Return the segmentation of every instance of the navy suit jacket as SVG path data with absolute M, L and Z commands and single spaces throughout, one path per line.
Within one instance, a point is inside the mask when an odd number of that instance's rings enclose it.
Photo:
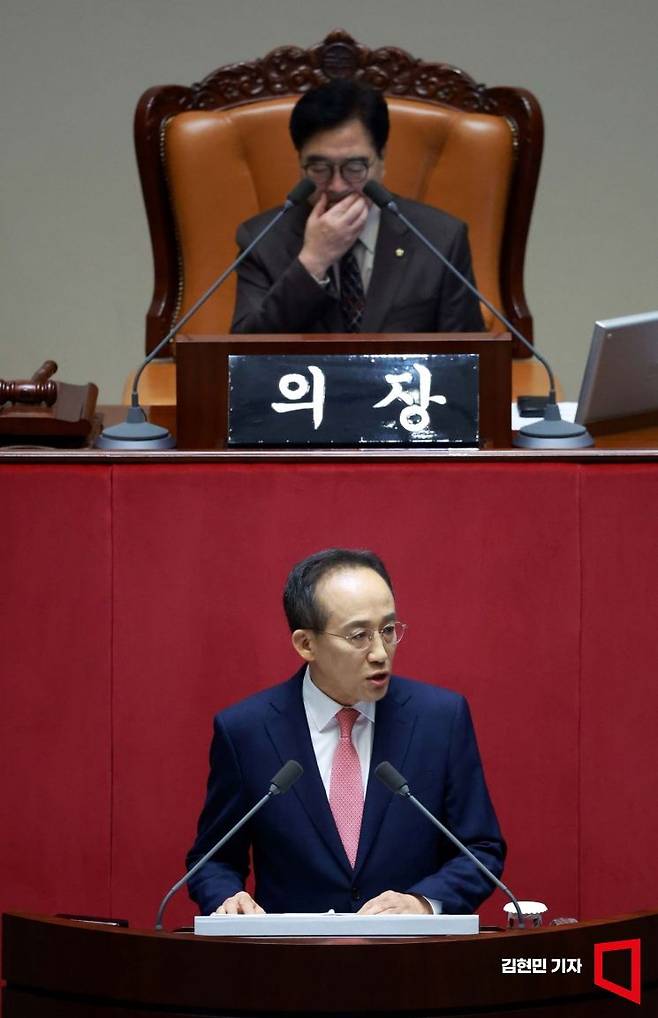
M 370 898 L 388 889 L 418 894 L 441 901 L 445 913 L 472 913 L 493 889 L 489 880 L 410 804 L 392 794 L 374 775 L 375 766 L 387 759 L 406 776 L 412 792 L 498 876 L 502 872 L 505 848 L 487 789 L 468 707 L 463 696 L 445 689 L 393 676 L 386 696 L 377 703 L 373 748 L 357 859 L 352 870 L 339 837 L 315 759 L 302 699 L 303 667 L 291 680 L 252 696 L 216 715 L 210 757 L 211 766 L 206 801 L 199 822 L 197 838 L 187 858 L 188 869 L 268 790 L 270 779 L 287 759 L 299 760 L 305 773 L 287 794 L 275 798 L 190 880 L 190 893 L 203 914 L 211 912 L 229 896 L 242 889 L 249 870 L 249 851 L 253 853 L 256 901 L 268 912 L 299 911 L 356 911 Z
M 414 235 L 402 222 L 384 209 L 381 216 L 373 268 L 360 329 L 364 333 L 481 332 L 484 328 L 478 300 Z M 346 331 L 334 287 L 321 288 L 298 261 L 310 207 L 306 204 L 292 208 L 239 267 L 236 302 L 231 332 L 237 333 L 340 333 Z M 464 223 L 443 211 L 418 202 L 397 198 L 400 209 L 472 283 L 473 277 L 467 227 Z M 236 237 L 242 251 L 272 218 L 276 209 L 255 216 L 240 226 Z

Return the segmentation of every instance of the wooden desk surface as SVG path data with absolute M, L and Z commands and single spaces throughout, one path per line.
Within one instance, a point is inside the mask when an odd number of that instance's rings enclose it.
M 91 448 L 77 449 L 50 449 L 24 446 L 0 448 L 0 462 L 73 460 L 102 462 L 113 461 L 139 462 L 147 460 L 166 461 L 295 461 L 299 462 L 325 460 L 365 461 L 435 459 L 466 460 L 557 460 L 599 461 L 604 460 L 658 460 L 658 425 L 596 436 L 594 448 L 578 450 L 538 450 L 504 449 L 488 450 L 466 449 L 338 449 L 316 450 L 290 449 L 272 450 L 220 450 L 152 452 L 104 452 Z M 514 400 L 519 394 L 541 394 L 546 392 L 546 374 L 542 366 L 533 359 L 513 361 L 512 392 Z M 149 419 L 175 433 L 176 421 L 175 404 L 148 406 Z M 99 427 L 118 423 L 125 419 L 126 406 L 99 406 Z M 562 394 L 558 382 L 558 399 Z
M 237 450 L 203 450 L 199 451 L 173 450 L 160 452 L 104 451 L 88 447 L 80 449 L 58 449 L 30 446 L 0 446 L 0 464 L 10 462 L 167 462 L 202 462 L 213 461 L 236 462 L 302 462 L 335 461 L 356 462 L 438 460 L 463 461 L 580 461 L 585 462 L 658 460 L 658 425 L 632 431 L 595 436 L 595 446 L 587 449 L 558 450 L 500 449 L 489 450 L 450 448 L 372 448 L 311 450 L 299 449 Z M 147 408 L 150 420 L 175 432 L 175 405 Z M 126 408 L 122 406 L 100 406 L 98 410 L 98 429 L 125 420 Z

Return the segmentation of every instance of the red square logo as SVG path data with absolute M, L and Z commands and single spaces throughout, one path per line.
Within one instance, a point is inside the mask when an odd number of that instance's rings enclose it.
M 594 946 L 594 984 L 610 992 L 637 1004 L 641 1004 L 641 952 L 639 939 L 597 943 Z M 630 951 L 630 961 L 631 983 L 629 987 L 607 980 L 603 975 L 603 960 L 605 955 L 616 951 Z

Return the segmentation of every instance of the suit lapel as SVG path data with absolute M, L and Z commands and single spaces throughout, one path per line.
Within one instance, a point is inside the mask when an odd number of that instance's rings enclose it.
M 336 298 L 329 311 L 324 314 L 319 323 L 319 327 L 318 331 L 321 333 L 334 334 L 344 334 L 345 328 L 339 302 Z
M 303 239 L 306 222 L 310 213 L 310 206 L 305 205 L 295 206 L 287 212 L 283 221 L 275 227 L 290 261 L 298 256 L 303 245 Z
M 375 252 L 373 268 L 361 325 L 361 333 L 379 332 L 404 276 L 409 254 L 405 249 L 409 231 L 392 213 L 382 210 Z M 404 251 L 402 256 L 396 254 L 400 250 Z
M 270 712 L 265 724 L 266 730 L 284 764 L 289 759 L 296 759 L 304 769 L 304 775 L 293 787 L 289 794 L 296 795 L 316 829 L 323 844 L 332 852 L 347 871 L 352 871 L 337 830 L 318 768 L 312 743 L 302 697 L 302 683 L 305 666 L 295 677 L 278 689 L 272 700 Z
M 377 703 L 373 747 L 360 837 L 355 868 L 355 875 L 362 869 L 379 832 L 387 809 L 392 799 L 392 795 L 374 774 L 375 768 L 386 759 L 396 768 L 402 770 L 417 717 L 407 704 L 409 696 L 395 688 L 393 679 L 392 686 L 385 698 Z

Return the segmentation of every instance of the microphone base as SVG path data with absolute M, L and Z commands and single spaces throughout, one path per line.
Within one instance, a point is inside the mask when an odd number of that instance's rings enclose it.
M 554 404 L 547 407 L 545 419 L 522 427 L 514 437 L 512 443 L 515 448 L 542 450 L 560 450 L 588 448 L 594 445 L 594 441 L 591 435 L 585 427 L 579 424 L 563 420 L 559 416 L 559 409 Z
M 128 412 L 126 421 L 103 430 L 94 443 L 95 448 L 107 451 L 160 451 L 175 448 L 176 443 L 174 439 L 166 428 L 149 423 L 144 412 L 141 407 L 131 407 Z

